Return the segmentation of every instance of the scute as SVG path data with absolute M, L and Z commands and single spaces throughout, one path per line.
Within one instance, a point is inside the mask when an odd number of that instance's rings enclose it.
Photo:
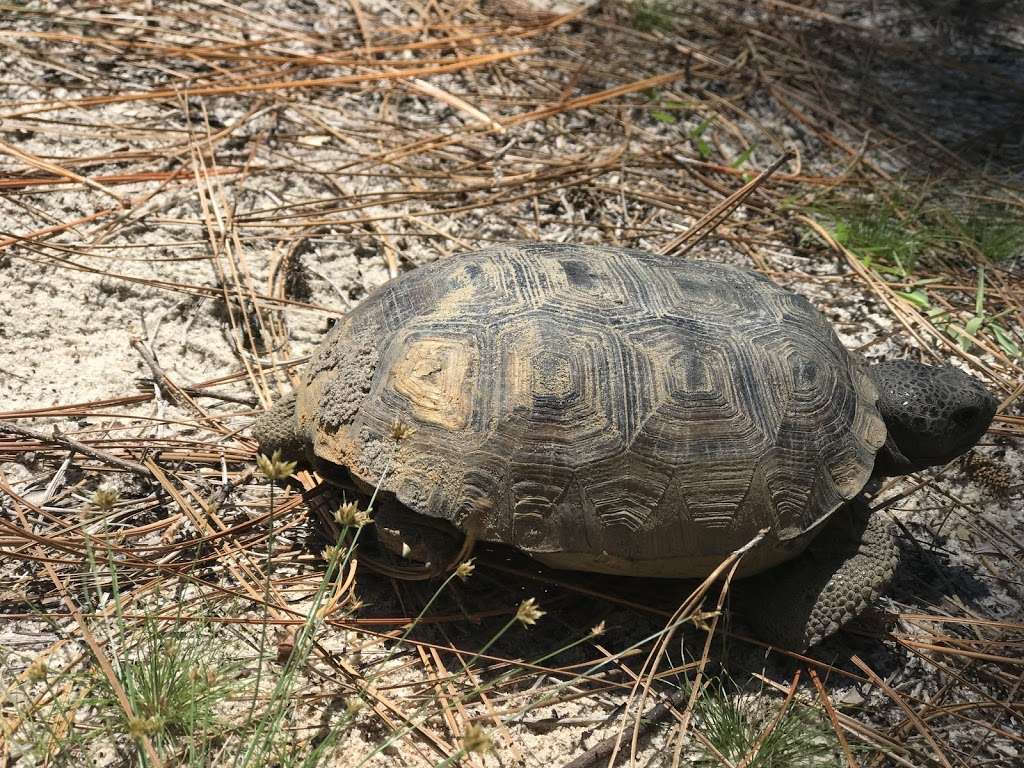
M 768 542 L 745 559 L 747 571 L 759 570 L 796 555 L 818 524 L 863 488 L 885 436 L 873 386 L 855 357 L 844 349 L 826 320 L 806 301 L 748 270 L 621 249 L 523 243 L 448 258 L 402 276 L 377 291 L 337 324 L 306 372 L 298 393 L 299 422 L 310 430 L 316 455 L 391 493 L 412 509 L 466 527 L 473 518 L 481 538 L 514 545 L 557 567 L 641 575 L 701 576 L 767 526 Z M 389 435 L 396 420 L 415 430 L 399 443 Z

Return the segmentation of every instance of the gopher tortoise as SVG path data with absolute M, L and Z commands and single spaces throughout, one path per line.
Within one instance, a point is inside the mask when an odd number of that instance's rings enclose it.
M 897 549 L 888 522 L 857 497 L 872 477 L 903 474 L 948 462 L 973 446 L 993 419 L 997 402 L 977 380 L 951 367 L 933 367 L 905 360 L 870 365 L 842 345 L 828 322 L 807 300 L 744 268 L 617 248 L 517 243 L 448 258 L 409 272 L 381 287 L 335 325 L 302 374 L 299 388 L 258 420 L 253 432 L 263 451 L 305 458 L 327 474 L 343 466 L 361 486 L 379 488 L 376 534 L 388 547 L 417 560 L 448 566 L 464 535 L 514 546 L 550 567 L 635 576 L 703 577 L 765 528 L 768 534 L 740 562 L 756 610 L 746 612 L 756 633 L 774 643 L 801 649 L 824 639 L 867 607 L 894 573 Z

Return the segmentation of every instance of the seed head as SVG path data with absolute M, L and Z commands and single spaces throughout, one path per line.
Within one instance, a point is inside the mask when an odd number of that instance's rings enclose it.
M 277 649 L 277 662 L 280 664 L 286 664 L 290 659 L 294 651 L 295 645 L 295 635 L 294 630 L 283 632 L 278 636 Z
M 462 562 L 456 567 L 455 572 L 462 580 L 468 579 L 475 569 L 474 558 L 471 558 Z
M 120 500 L 120 492 L 111 485 L 105 484 L 97 488 L 93 495 L 91 500 L 93 505 L 103 512 L 110 512 Z
M 531 597 L 523 601 L 519 606 L 514 618 L 526 627 L 533 625 L 546 613 L 537 606 L 535 599 Z
M 403 421 L 397 419 L 391 424 L 390 435 L 395 441 L 400 442 L 409 438 L 417 431 L 403 422 Z
M 605 620 L 602 620 L 590 630 L 593 637 L 598 637 L 604 634 L 606 630 Z
M 347 699 L 345 703 L 345 711 L 348 716 L 354 718 L 363 708 L 363 703 L 359 698 L 352 696 Z
M 27 673 L 28 679 L 32 682 L 40 682 L 46 679 L 48 672 L 48 666 L 44 658 L 40 656 L 35 659 L 27 669 Z
M 357 503 L 353 501 L 341 505 L 334 515 L 336 521 L 340 526 L 360 528 L 371 522 L 370 511 L 360 510 Z
M 345 548 L 334 545 L 327 545 L 322 552 L 322 556 L 325 561 L 332 564 L 340 561 L 346 552 Z
M 157 732 L 163 728 L 163 719 L 155 715 L 150 717 L 134 717 L 129 720 L 128 725 L 129 734 L 136 740 L 140 740 Z
M 474 723 L 470 723 L 466 725 L 462 738 L 464 750 L 468 753 L 485 754 L 491 752 L 494 746 L 491 738 L 480 726 Z
M 194 684 L 204 684 L 209 687 L 213 687 L 218 681 L 219 677 L 216 671 L 210 667 L 194 667 L 189 670 L 188 675 L 189 680 Z
M 285 479 L 293 474 L 297 466 L 297 462 L 291 461 L 286 461 L 282 459 L 280 449 L 276 449 L 269 458 L 264 454 L 258 455 L 256 460 L 257 466 L 261 473 L 272 481 L 279 481 Z

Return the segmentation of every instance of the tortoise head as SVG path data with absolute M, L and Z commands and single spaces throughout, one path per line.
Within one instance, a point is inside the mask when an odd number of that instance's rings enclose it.
M 886 476 L 906 474 L 928 467 L 945 464 L 969 450 L 986 431 L 996 411 L 998 402 L 977 379 L 951 366 L 931 366 L 907 360 L 898 360 L 871 365 L 868 370 L 879 392 L 878 406 L 888 431 L 887 441 L 876 458 L 875 474 Z

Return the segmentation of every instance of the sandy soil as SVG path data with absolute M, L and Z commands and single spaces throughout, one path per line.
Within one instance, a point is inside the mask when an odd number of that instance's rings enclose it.
M 91 439 L 206 440 L 241 452 L 253 412 L 290 388 L 285 363 L 304 359 L 336 317 L 400 271 L 495 241 L 519 239 L 616 243 L 657 248 L 697 218 L 684 198 L 664 199 L 666 172 L 643 167 L 654 151 L 681 158 L 679 185 L 703 183 L 687 175 L 699 113 L 668 122 L 645 119 L 647 97 L 634 92 L 629 104 L 571 111 L 496 132 L 473 132 L 461 143 L 405 159 L 404 147 L 465 131 L 477 118 L 426 90 L 387 82 L 314 91 L 221 94 L 76 106 L 73 99 L 188 82 L 188 57 L 159 58 L 35 35 L 55 30 L 196 44 L 189 12 L 212 12 L 208 3 L 185 3 L 150 35 L 141 19 L 153 4 L 139 3 L 115 22 L 92 26 L 93 4 L 37 3 L 46 13 L 1 21 L 0 75 L 0 180 L 53 176 L 46 163 L 101 181 L 103 190 L 76 182 L 4 187 L 0 198 L 0 417 Z M 1019 439 L 993 433 L 977 450 L 1010 478 L 1010 495 L 997 493 L 957 463 L 889 509 L 902 525 L 907 564 L 875 619 L 922 612 L 1020 622 L 1024 515 L 1020 500 L 1024 455 Z M 505 40 L 500 50 L 559 49 L 562 34 L 591 40 L 529 70 L 492 67 L 422 78 L 497 118 L 616 86 L 635 68 L 634 80 L 723 56 L 698 24 L 657 60 L 601 61 L 600 35 L 629 24 L 624 13 L 596 3 L 558 31 Z M 884 304 L 835 252 L 772 230 L 763 209 L 748 208 L 691 255 L 756 266 L 809 298 L 832 320 L 843 342 L 873 358 L 924 355 Z M 739 103 L 712 138 L 714 160 L 726 166 L 754 143 L 749 163 L 762 168 L 784 147 L 800 155 L 784 171 L 794 177 L 840 176 L 854 161 L 753 85 L 714 96 Z M 466 764 L 561 766 L 621 727 L 622 691 L 612 690 L 541 707 L 494 728 L 498 754 Z M 255 1 L 216 11 L 210 41 L 281 36 L 276 49 L 294 55 L 358 49 L 367 43 L 348 5 Z M 882 3 L 873 17 L 851 2 L 807 6 L 847 22 L 903 31 L 901 46 L 924 45 L 992 67 L 1022 90 L 1024 74 L 1008 61 L 1024 30 L 1020 15 L 1005 17 L 990 36 L 969 37 L 950 20 L 927 21 L 898 4 Z M 881 66 L 883 82 L 912 82 L 918 121 L 936 126 L 929 140 L 967 157 L 983 142 L 1021 141 L 998 133 L 1022 101 L 963 93 L 939 100 L 937 86 Z M 908 696 L 937 698 L 950 682 L 912 651 L 868 634 L 826 646 L 819 659 L 849 659 L 852 648 Z M 608 620 L 602 646 L 616 650 L 661 625 L 658 616 L 566 608 L 552 636 L 518 632 L 495 653 L 542 653 L 552 637 Z M 878 143 L 843 114 L 832 122 L 833 131 L 883 174 L 902 174 L 921 160 L 880 122 Z M 175 385 L 209 388 L 236 400 L 199 399 L 207 415 L 231 427 L 208 439 L 194 411 L 153 390 L 153 374 L 133 340 L 140 340 Z M 16 673 L 60 634 L 42 622 L 0 620 L 0 644 L 15 654 L 10 668 Z M 885 728 L 901 721 L 902 714 L 878 688 L 834 682 L 834 700 L 854 702 L 845 711 Z M 1006 766 L 1019 758 L 1021 722 L 1009 716 L 1000 724 L 1018 738 L 998 738 L 961 724 L 963 751 Z M 0 477 L 31 498 L 45 498 L 46 485 L 59 465 L 21 453 L 0 464 Z M 359 726 L 324 765 L 353 766 L 389 733 L 377 714 L 362 712 Z M 377 31 L 422 23 L 423 7 L 365 0 L 359 6 L 365 28 Z M 371 766 L 430 765 L 440 759 L 422 739 L 405 739 L 372 759 Z M 411 610 L 401 601 L 424 596 L 370 580 L 363 596 L 371 616 Z M 442 673 L 406 651 L 389 663 L 388 683 L 399 687 Z M 360 660 L 352 655 L 365 640 L 347 631 L 324 639 L 324 649 L 359 664 L 381 658 L 381 645 L 369 645 Z M 636 765 L 670 765 L 672 732 L 663 727 L 641 746 Z M 504 192 L 501 183 L 565 171 L 574 184 L 545 183 L 540 196 Z M 472 21 L 521 20 L 523 9 L 486 4 Z M 60 227 L 44 247 L 2 241 Z M 483 629 L 428 636 L 435 642 L 478 641 Z M 660 84 L 662 102 L 709 92 Z M 142 170 L 181 173 L 149 182 L 114 178 Z M 25 573 L 14 567 L 0 576 L 4 594 L 15 592 Z M 733 189 L 718 176 L 719 189 L 699 188 L 700 202 L 714 202 Z M 453 744 L 449 713 L 436 713 L 428 723 Z M 1022 255 L 1000 266 L 1010 288 L 1024 267 Z M 585 183 L 564 167 L 570 162 L 602 168 Z M 294 77 L 330 77 L 351 71 L 325 64 Z M 121 753 L 99 745 L 91 757 L 99 764 L 115 764 Z M 1021 415 L 1020 390 L 1003 392 L 1009 415 Z M 292 261 L 287 292 L 273 279 L 283 259 Z M 921 622 L 902 620 L 895 627 L 905 636 L 924 636 Z M 39 100 L 69 100 L 59 111 L 31 112 Z M 332 717 L 318 701 L 308 707 L 309 724 Z M 897 481 L 877 492 L 880 499 L 911 487 L 913 481 Z M 465 603 L 489 599 L 487 588 L 466 587 Z M 735 14 L 754 21 L 777 4 Z M 790 667 L 771 661 L 767 671 L 781 679 Z M 794 24 L 815 25 L 810 13 L 797 15 Z M 20 419 L 34 409 L 46 418 Z M 304 545 L 294 533 L 296 557 Z

